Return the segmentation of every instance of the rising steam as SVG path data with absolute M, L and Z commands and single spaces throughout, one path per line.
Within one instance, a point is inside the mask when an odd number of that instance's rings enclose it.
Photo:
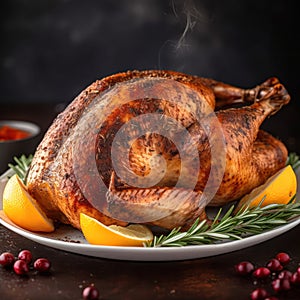
M 176 50 L 180 49 L 181 47 L 185 45 L 185 41 L 189 31 L 192 31 L 196 25 L 200 20 L 202 21 L 207 19 L 207 14 L 205 9 L 197 7 L 197 6 L 194 1 L 195 0 L 186 0 L 182 1 L 181 5 L 178 5 L 178 1 L 173 0 L 172 3 L 172 8 L 175 16 L 177 17 L 180 21 L 183 17 L 185 21 L 185 26 L 183 31 L 176 45 Z M 174 3 L 177 2 L 177 5 Z M 177 12 L 180 11 L 180 13 Z
M 214 9 L 213 8 L 213 1 L 205 0 L 198 1 L 196 0 L 171 0 L 170 4 L 172 16 L 176 19 L 177 24 L 176 28 L 180 27 L 182 29 L 176 29 L 178 36 L 176 39 L 170 39 L 166 40 L 159 50 L 158 57 L 158 63 L 159 69 L 170 68 L 174 68 L 179 71 L 183 71 L 185 67 L 185 63 L 199 42 L 198 38 L 200 39 L 207 35 L 208 27 L 211 23 Z M 193 33 L 198 30 L 197 34 Z

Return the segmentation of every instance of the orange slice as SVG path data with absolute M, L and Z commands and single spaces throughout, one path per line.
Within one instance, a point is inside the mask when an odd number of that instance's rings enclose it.
M 147 226 L 139 224 L 135 224 L 129 225 L 125 227 L 114 225 L 107 226 L 95 219 L 83 213 L 80 213 L 80 221 L 81 229 L 87 241 L 91 244 L 99 245 L 118 246 L 143 246 L 143 243 L 153 240 L 153 235 L 151 231 Z
M 26 187 L 17 175 L 15 173 L 8 181 L 4 189 L 3 194 L 3 210 L 6 215 L 12 222 L 21 227 L 28 230 L 33 231 L 50 232 L 54 231 L 54 227 L 53 223 L 45 214 L 39 206 L 36 200 L 32 198 L 28 192 Z
M 237 212 L 243 205 L 251 207 L 258 206 L 264 197 L 266 197 L 261 204 L 261 207 L 266 206 L 273 203 L 282 204 L 287 204 L 292 198 L 296 194 L 297 188 L 297 180 L 296 175 L 290 165 L 288 165 L 276 173 L 272 176 L 262 185 L 254 189 L 248 194 L 243 197 L 239 202 L 238 206 L 236 207 L 235 212 Z

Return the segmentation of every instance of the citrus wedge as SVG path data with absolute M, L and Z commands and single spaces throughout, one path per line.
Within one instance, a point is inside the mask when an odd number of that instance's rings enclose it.
M 151 231 L 147 226 L 139 224 L 135 224 L 129 225 L 125 227 L 114 225 L 107 226 L 95 219 L 83 213 L 80 213 L 80 221 L 81 229 L 87 241 L 91 244 L 97 245 L 118 246 L 142 246 L 145 242 L 153 240 L 153 235 Z
M 297 188 L 297 180 L 296 175 L 290 165 L 288 165 L 276 173 L 272 176 L 262 185 L 254 189 L 248 194 L 243 197 L 239 202 L 235 210 L 236 213 L 243 205 L 246 207 L 248 206 L 251 207 L 260 205 L 261 207 L 266 206 L 273 203 L 282 204 L 287 204 L 292 198 L 296 194 Z M 264 197 L 264 201 L 260 204 L 260 203 Z
M 3 194 L 3 210 L 6 215 L 12 222 L 21 227 L 28 230 L 33 231 L 50 232 L 54 231 L 54 226 L 52 220 L 49 219 L 41 209 L 38 204 L 36 200 L 32 198 L 28 192 L 26 187 L 17 175 L 15 173 L 8 181 L 4 189 Z

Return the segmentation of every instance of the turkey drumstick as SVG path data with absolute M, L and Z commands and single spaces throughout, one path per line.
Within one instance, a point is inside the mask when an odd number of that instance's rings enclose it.
M 212 201 L 209 205 L 223 205 L 231 199 L 237 199 L 248 193 L 254 188 L 262 184 L 272 175 L 285 165 L 288 153 L 284 144 L 280 141 L 269 134 L 259 129 L 260 126 L 265 119 L 276 112 L 284 105 L 288 103 L 289 99 L 285 90 L 282 85 L 277 84 L 256 102 L 252 105 L 239 108 L 234 108 L 218 111 L 216 114 L 222 125 L 227 147 L 226 168 L 220 188 Z
M 288 103 L 290 99 L 289 95 L 283 86 L 280 84 L 278 79 L 274 77 L 271 77 L 261 84 L 253 88 L 249 89 L 244 89 L 227 84 L 211 79 L 201 78 L 206 85 L 210 87 L 213 91 L 215 96 L 217 109 L 234 104 L 243 103 L 251 103 L 255 102 L 264 97 L 269 97 L 273 94 L 282 99 L 284 103 Z

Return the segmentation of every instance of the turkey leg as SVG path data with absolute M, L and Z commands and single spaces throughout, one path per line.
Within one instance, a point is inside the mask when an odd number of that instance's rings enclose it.
M 279 110 L 284 105 L 288 103 L 290 98 L 283 86 L 277 82 L 273 87 L 268 81 L 265 85 L 260 86 L 258 95 L 254 104 L 240 108 L 234 108 L 218 111 L 217 116 L 222 125 L 227 147 L 226 169 L 222 183 L 215 197 L 209 205 L 221 205 L 231 200 L 237 199 L 245 194 L 250 192 L 253 188 L 262 184 L 272 175 L 285 165 L 287 157 L 287 150 L 283 143 L 269 134 L 259 129 L 260 126 L 265 119 Z
M 284 87 L 280 84 L 278 79 L 274 77 L 267 79 L 267 80 L 261 84 L 253 88 L 249 89 L 244 89 L 227 84 L 211 79 L 201 78 L 202 81 L 213 90 L 216 100 L 216 108 L 219 109 L 225 106 L 229 106 L 233 104 L 246 103 L 253 103 L 262 99 L 276 95 L 285 102 L 289 102 L 290 97 Z

